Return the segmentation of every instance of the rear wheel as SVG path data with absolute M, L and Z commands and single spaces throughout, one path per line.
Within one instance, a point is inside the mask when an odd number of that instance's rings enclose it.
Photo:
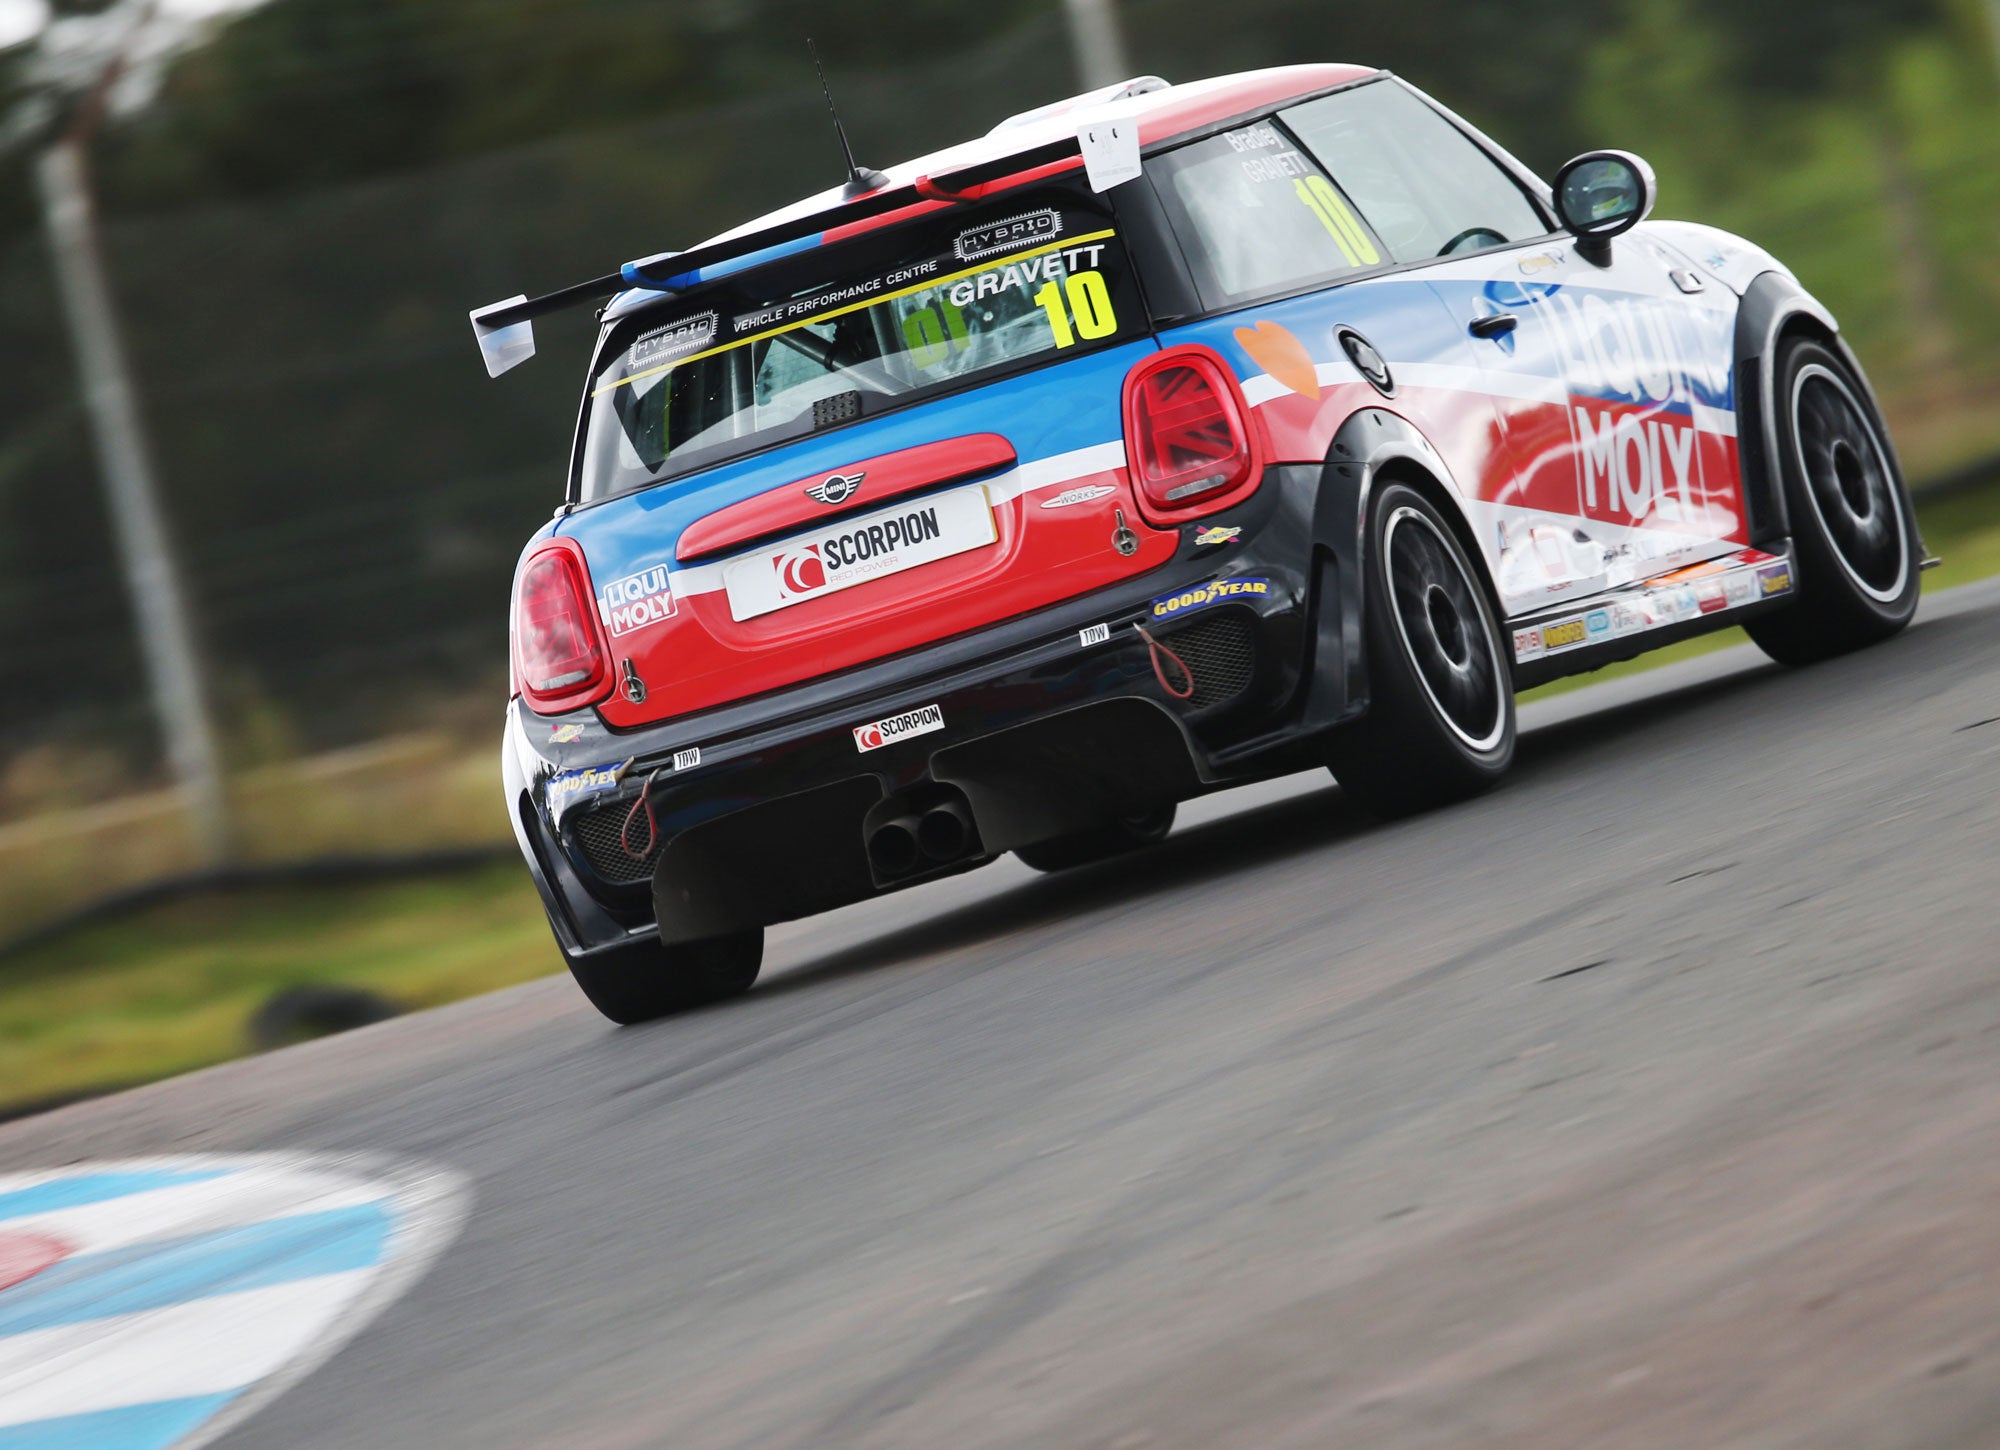
M 1055 872 L 1124 854 L 1161 841 L 1170 831 L 1176 815 L 1176 804 L 1170 801 L 1152 810 L 1091 829 L 1018 848 L 1015 853 L 1022 862 L 1041 872 Z
M 1480 571 L 1437 510 L 1409 485 L 1390 483 L 1380 487 L 1371 509 L 1365 551 L 1364 637 L 1370 694 L 1368 713 L 1329 741 L 1328 764 L 1347 795 L 1367 810 L 1391 818 L 1459 800 L 1492 786 L 1509 767 L 1516 747 L 1512 678 L 1498 617 Z
M 1815 341 L 1794 340 L 1781 356 L 1773 402 L 1779 413 L 1780 468 L 1796 559 L 1795 599 L 1790 606 L 1746 623 L 1746 631 L 1767 654 L 1784 664 L 1799 665 L 1838 655 L 1884 639 L 1902 629 L 1914 615 L 1920 590 L 1918 535 L 1909 498 L 1861 384 L 1836 353 Z
M 761 966 L 764 933 L 759 928 L 722 937 L 667 945 L 651 941 L 633 943 L 569 963 L 570 971 L 587 998 L 606 1018 L 623 1025 L 649 1021 L 745 992 L 754 984 Z

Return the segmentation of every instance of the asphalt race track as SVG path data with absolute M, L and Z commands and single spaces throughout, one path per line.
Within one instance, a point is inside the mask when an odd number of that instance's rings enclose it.
M 1535 706 L 1512 781 L 1480 802 L 1388 828 L 1358 821 L 1321 775 L 1204 801 L 1166 844 L 1139 858 L 1044 880 L 1009 860 L 968 877 L 774 932 L 764 984 L 741 1002 L 646 1029 L 610 1029 L 561 978 L 0 1129 L 0 1171 L 135 1154 L 287 1148 L 377 1153 L 458 1170 L 475 1196 L 461 1235 L 419 1284 L 320 1369 L 217 1443 L 225 1447 L 1080 1446 L 1993 1446 L 2000 1433 L 2000 585 L 1932 598 L 1909 634 L 1865 655 L 1791 674 L 1740 650 Z

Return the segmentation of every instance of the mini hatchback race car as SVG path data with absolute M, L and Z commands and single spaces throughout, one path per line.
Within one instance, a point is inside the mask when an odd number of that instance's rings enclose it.
M 1655 181 L 1642 160 L 1613 150 L 1579 156 L 1547 184 L 1436 101 L 1380 70 L 1312 64 L 1173 86 L 1148 77 L 1009 120 L 979 140 L 840 187 L 685 253 L 663 253 L 539 299 L 518 297 L 471 314 L 490 372 L 530 356 L 534 315 L 607 299 L 584 391 L 565 504 L 527 546 L 516 574 L 504 764 L 508 810 L 568 967 L 602 1013 L 628 1023 L 747 989 L 759 971 L 764 927 L 968 869 L 1009 851 L 1042 870 L 1074 866 L 1158 840 L 1184 798 L 1322 764 L 1361 806 L 1386 816 L 1437 806 L 1490 786 L 1514 755 L 1516 690 L 1737 623 L 1777 660 L 1802 664 L 1886 638 L 1913 617 L 1924 551 L 1871 388 L 1828 314 L 1771 255 L 1713 228 L 1648 219 Z

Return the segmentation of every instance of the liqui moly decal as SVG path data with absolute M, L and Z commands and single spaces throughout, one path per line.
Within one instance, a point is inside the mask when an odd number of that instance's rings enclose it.
M 1571 285 L 1505 281 L 1489 285 L 1484 296 L 1493 306 L 1530 315 L 1534 323 L 1518 332 L 1523 370 L 1561 381 L 1580 485 L 1575 512 L 1606 523 L 1684 528 L 1705 536 L 1725 536 L 1736 525 L 1732 510 L 1718 508 L 1729 480 L 1704 476 L 1727 456 L 1719 442 L 1705 454 L 1698 437 L 1704 432 L 1733 436 L 1735 426 L 1732 376 L 1733 326 L 1730 315 L 1645 296 L 1609 294 Z
M 945 728 L 940 705 L 932 704 L 882 720 L 852 728 L 857 752 L 866 753 L 911 737 L 939 731 Z
M 614 638 L 669 619 L 674 614 L 675 608 L 669 572 L 665 565 L 658 565 L 641 572 L 612 581 L 603 588 L 601 608 L 608 629 Z

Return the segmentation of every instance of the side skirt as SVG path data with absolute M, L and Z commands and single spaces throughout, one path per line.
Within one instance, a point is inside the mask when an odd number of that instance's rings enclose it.
M 1516 689 L 1524 689 L 1628 659 L 1678 640 L 1740 624 L 1751 615 L 1789 605 L 1797 584 L 1790 540 L 1778 540 L 1765 549 L 1752 547 L 1511 621 Z

